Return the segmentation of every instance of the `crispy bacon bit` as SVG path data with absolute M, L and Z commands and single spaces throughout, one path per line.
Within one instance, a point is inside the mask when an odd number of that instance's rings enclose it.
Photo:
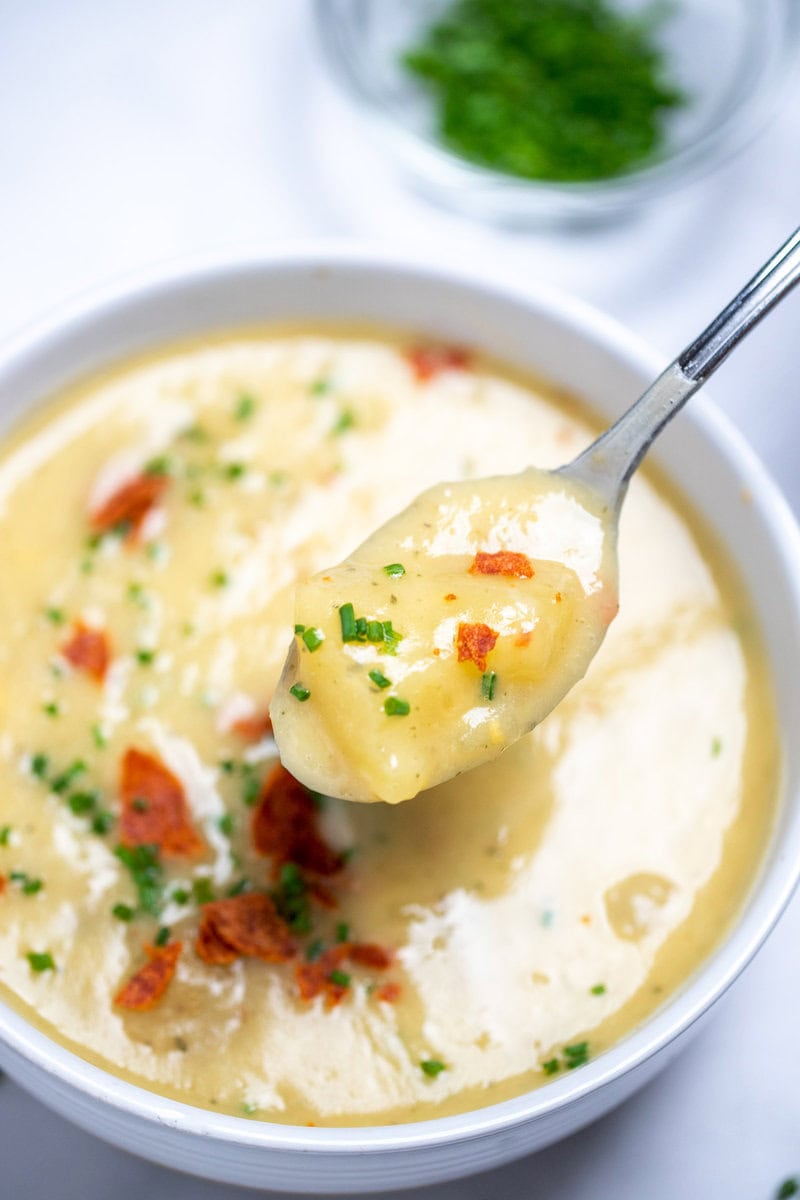
M 394 960 L 393 952 L 375 943 L 351 943 L 349 949 L 349 959 L 355 964 L 379 970 L 383 970 L 391 966 Z
M 453 593 L 449 593 L 444 596 L 444 600 L 449 602 L 457 599 L 457 595 Z
M 140 534 L 144 521 L 160 499 L 169 481 L 168 474 L 146 473 L 134 477 L 122 484 L 100 507 L 90 514 L 91 527 L 97 533 L 105 533 L 118 528 L 124 530 L 127 540 L 135 540 Z
M 532 578 L 535 572 L 529 558 L 521 553 L 509 551 L 500 551 L 495 553 L 483 552 L 477 553 L 469 570 L 471 574 L 494 575 L 522 578 Z
M 61 647 L 61 655 L 77 669 L 81 670 L 98 683 L 102 683 L 106 674 L 111 656 L 109 639 L 104 631 L 87 625 L 79 620 L 74 623 L 73 633 L 68 642 Z
M 350 947 L 346 944 L 340 944 L 332 947 L 326 951 L 315 961 L 298 964 L 295 969 L 295 976 L 301 1000 L 309 1002 L 319 995 L 325 995 L 325 1008 L 331 1008 L 338 1004 L 347 992 L 347 985 L 330 978 L 332 972 L 337 971 L 346 961 Z
M 427 344 L 409 347 L 404 353 L 418 383 L 426 382 L 443 372 L 449 370 L 467 370 L 471 365 L 471 355 L 464 348 L 453 346 Z
M 198 955 L 207 963 L 226 966 L 240 956 L 253 957 L 272 963 L 285 963 L 295 955 L 296 948 L 286 924 L 278 914 L 271 899 L 262 893 L 250 892 L 204 905 L 195 948 Z
M 320 906 L 329 910 L 334 910 L 338 908 L 338 901 L 332 890 L 316 880 L 307 883 L 309 894 Z
M 273 728 L 270 716 L 266 713 L 262 715 L 254 715 L 236 720 L 231 726 L 231 731 L 237 734 L 247 741 L 258 741 L 267 736 L 272 734 Z
M 487 655 L 495 647 L 499 634 L 484 623 L 459 623 L 456 642 L 459 662 L 472 661 L 481 672 L 485 672 L 487 663 Z
M 528 630 L 522 632 L 515 637 L 514 644 L 517 647 L 524 648 L 528 646 L 532 639 L 532 630 Z
M 562 601 L 562 596 L 561 592 L 556 592 L 554 595 L 554 599 L 556 603 L 561 603 Z
M 389 1003 L 393 1003 L 398 1000 L 402 992 L 402 988 L 401 984 L 395 981 L 389 981 L 376 989 L 375 995 L 377 1000 Z
M 313 1000 L 317 995 L 324 995 L 326 1008 L 335 1007 L 347 993 L 347 984 L 331 976 L 348 962 L 375 970 L 385 970 L 393 963 L 394 957 L 392 951 L 373 943 L 341 943 L 330 948 L 314 961 L 298 964 L 294 971 L 301 999 L 305 1001 Z
M 0 896 L 6 891 L 7 885 L 7 880 L 5 876 L 0 876 Z
M 144 950 L 150 960 L 122 986 L 114 1001 L 117 1006 L 134 1011 L 147 1011 L 153 1008 L 163 996 L 175 973 L 178 960 L 182 950 L 182 942 L 176 941 L 161 947 L 147 945 Z
M 165 856 L 194 857 L 204 854 L 205 845 L 193 827 L 182 783 L 157 758 L 130 747 L 122 760 L 120 787 L 122 809 L 120 819 L 120 839 L 124 846 L 156 845 Z
M 344 865 L 342 856 L 330 848 L 317 832 L 315 807 L 311 793 L 279 763 L 264 781 L 259 802 L 252 819 L 252 835 L 255 848 L 259 854 L 272 857 L 273 873 L 276 877 L 282 865 L 290 861 L 300 868 L 324 876 L 337 873 Z

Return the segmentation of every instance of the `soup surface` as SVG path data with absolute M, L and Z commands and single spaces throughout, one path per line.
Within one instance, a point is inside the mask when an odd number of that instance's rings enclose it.
M 778 760 L 771 694 L 751 613 L 720 555 L 693 519 L 643 476 L 630 488 L 620 531 L 620 613 L 586 676 L 542 724 L 497 760 L 398 806 L 350 804 L 308 792 L 278 764 L 267 713 L 295 626 L 295 584 L 350 554 L 368 534 L 435 482 L 550 467 L 572 458 L 595 433 L 563 396 L 504 376 L 460 351 L 359 337 L 274 331 L 174 351 L 93 382 L 58 401 L 8 439 L 0 459 L 0 980 L 1 998 L 83 1057 L 170 1097 L 255 1119 L 335 1125 L 389 1123 L 463 1111 L 515 1095 L 582 1066 L 627 1033 L 687 977 L 723 934 L 754 877 L 774 815 Z M 390 653 L 374 669 L 390 677 Z

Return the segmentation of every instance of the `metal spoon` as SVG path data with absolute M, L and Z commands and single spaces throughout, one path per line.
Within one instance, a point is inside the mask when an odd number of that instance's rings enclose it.
M 585 484 L 605 499 L 611 509 L 619 511 L 631 477 L 658 434 L 714 372 L 743 338 L 800 280 L 800 231 L 799 227 L 793 234 L 696 339 L 663 371 L 643 394 L 617 421 L 572 462 L 559 469 L 558 473 Z
M 436 485 L 374 533 L 345 562 L 303 582 L 297 589 L 295 636 L 270 710 L 283 765 L 311 789 L 352 800 L 399 802 L 489 760 L 540 722 L 585 673 L 617 609 L 616 521 L 630 478 L 656 436 L 728 355 L 734 346 L 800 279 L 800 233 L 799 229 L 707 328 L 664 372 L 622 417 L 573 462 L 554 472 L 529 469 L 519 475 Z M 400 580 L 390 577 L 398 553 Z M 391 659 L 380 658 L 391 638 Z

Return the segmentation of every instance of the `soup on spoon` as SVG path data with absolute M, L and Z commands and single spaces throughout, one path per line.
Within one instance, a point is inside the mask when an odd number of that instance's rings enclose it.
M 313 576 L 297 588 L 295 636 L 270 711 L 282 763 L 309 788 L 345 799 L 397 803 L 491 759 L 538 724 L 585 674 L 617 609 L 616 529 L 619 510 L 630 478 L 655 437 L 762 316 L 800 280 L 800 229 L 615 425 L 566 468 L 434 486 L 376 532 L 338 566 Z

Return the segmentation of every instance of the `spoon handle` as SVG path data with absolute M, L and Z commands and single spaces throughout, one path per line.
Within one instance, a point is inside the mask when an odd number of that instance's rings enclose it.
M 696 339 L 672 362 L 634 404 L 603 434 L 571 463 L 561 469 L 561 473 L 586 484 L 606 499 L 611 509 L 619 508 L 631 477 L 655 438 L 669 421 L 705 382 L 738 343 L 800 280 L 800 227 Z

